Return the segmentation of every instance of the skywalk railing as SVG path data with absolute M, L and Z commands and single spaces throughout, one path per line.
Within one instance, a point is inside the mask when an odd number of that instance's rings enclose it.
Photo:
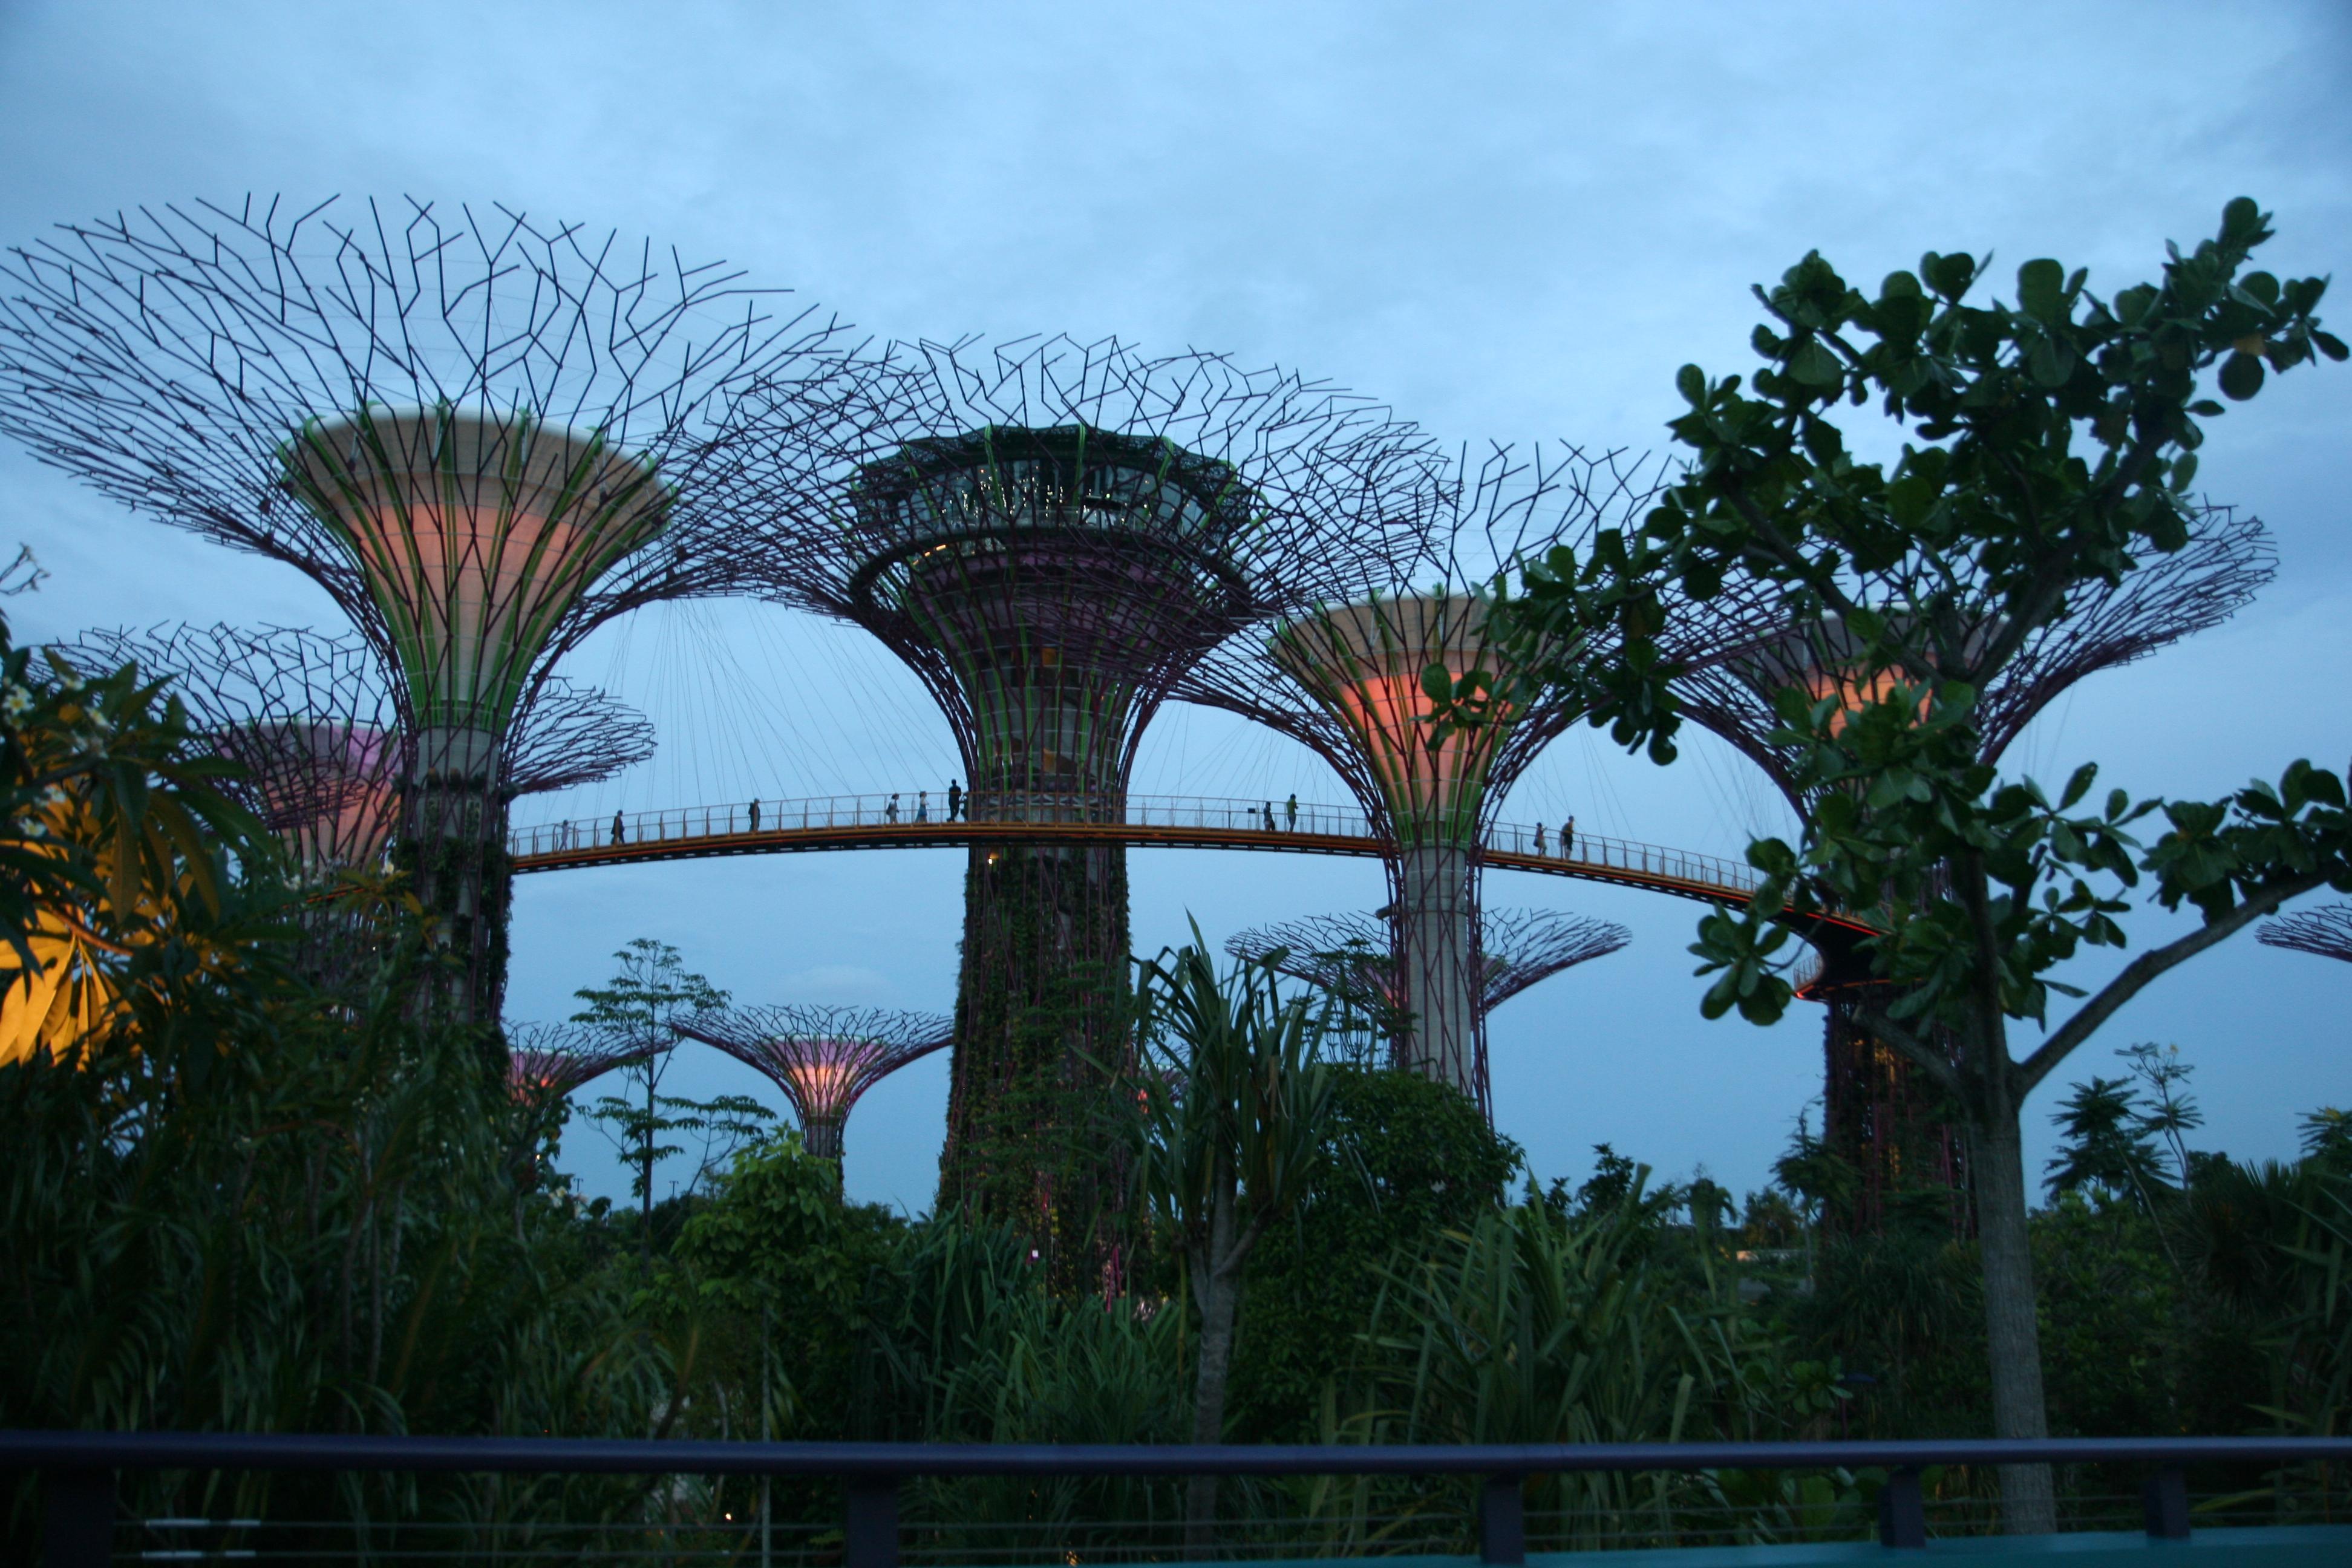
M 1571 1473 L 1724 1475 L 1883 1472 L 1876 1489 L 1877 1541 L 1890 1555 L 1926 1548 L 1930 1532 L 1921 1471 L 1929 1468 L 2035 1464 L 2137 1468 L 2143 1473 L 2138 1535 L 2081 1533 L 2007 1540 L 1998 1556 L 2061 1555 L 2077 1568 L 2192 1542 L 2188 1466 L 2264 1467 L 2282 1477 L 2352 1458 L 2352 1438 L 2101 1438 L 2015 1441 L 1462 1446 L 1073 1446 L 616 1440 L 17 1430 L 0 1433 L 0 1469 L 39 1472 L 46 1568 L 96 1568 L 114 1561 L 120 1532 L 188 1543 L 136 1550 L 139 1559 L 319 1561 L 318 1532 L 335 1527 L 357 1533 L 358 1549 L 333 1552 L 337 1560 L 564 1560 L 620 1555 L 678 1562 L 682 1530 L 707 1531 L 719 1544 L 710 1561 L 751 1562 L 774 1545 L 764 1521 L 679 1521 L 684 1479 L 829 1479 L 844 1488 L 837 1530 L 786 1548 L 793 1560 L 856 1568 L 898 1568 L 902 1544 L 900 1495 L 913 1480 L 999 1477 L 1033 1488 L 1050 1481 L 1216 1475 L 1241 1478 L 1459 1478 L 1475 1487 L 1474 1537 L 1481 1563 L 1523 1564 L 1528 1553 L 1528 1480 Z M 500 1525 L 465 1517 L 418 1521 L 426 1548 L 394 1540 L 405 1520 L 287 1521 L 284 1552 L 269 1550 L 268 1519 L 124 1516 L 119 1481 L 124 1471 L 178 1476 L 296 1471 L 353 1478 L 421 1475 L 670 1478 L 666 1487 L 645 1489 L 644 1519 L 631 1523 L 535 1521 L 519 1552 L 483 1539 Z M 2352 1526 L 2288 1525 L 2196 1531 L 2200 1561 L 2297 1565 L 2352 1559 Z M 1772 1563 L 1853 1562 L 1863 1548 L 1843 1531 L 1801 1532 L 1823 1549 L 1815 1556 L 1776 1547 Z M 1394 1553 L 1392 1536 L 1340 1552 L 1307 1543 L 1295 1556 L 1327 1559 Z M 616 1552 L 583 1536 L 634 1531 L 634 1549 Z M 1023 1560 L 1076 1563 L 1076 1551 L 1047 1546 Z M 1681 1553 L 1660 1550 L 1654 1561 L 1673 1564 Z M 1157 1562 L 1181 1558 L 1174 1550 L 1149 1553 Z
M 667 846 L 679 855 L 752 839 L 830 838 L 850 834 L 950 841 L 1021 827 L 1132 828 L 1139 837 L 1192 833 L 1247 839 L 1277 849 L 1286 840 L 1352 841 L 1371 855 L 1383 842 L 1367 815 L 1359 807 L 1267 800 L 1139 795 L 1107 801 L 1041 792 L 962 797 L 951 816 L 943 793 L 923 791 L 750 801 L 557 821 L 517 828 L 509 834 L 509 853 L 525 861 Z M 1643 878 L 1744 897 L 1760 879 L 1752 868 L 1729 858 L 1535 824 L 1489 824 L 1483 839 L 1483 853 L 1520 868 Z

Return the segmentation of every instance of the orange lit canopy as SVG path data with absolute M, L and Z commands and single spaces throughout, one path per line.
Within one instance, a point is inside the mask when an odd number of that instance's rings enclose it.
M 1433 704 L 1422 683 L 1423 670 L 1441 664 L 1454 681 L 1476 668 L 1502 674 L 1504 653 L 1488 635 L 1486 601 L 1477 596 L 1456 595 L 1375 596 L 1362 603 L 1317 612 L 1288 623 L 1276 634 L 1270 649 L 1275 659 L 1347 729 L 1376 776 L 1402 842 L 1437 839 L 1465 843 L 1474 838 L 1493 761 L 1517 714 L 1502 710 L 1486 723 L 1440 733 L 1427 719 Z
M 449 407 L 400 410 L 371 405 L 351 419 L 306 424 L 286 457 L 290 488 L 344 540 L 387 621 L 406 676 L 417 727 L 504 733 L 539 657 L 564 615 L 608 568 L 660 534 L 670 496 L 652 467 L 607 447 L 604 436 L 548 427 L 522 410 L 503 415 Z

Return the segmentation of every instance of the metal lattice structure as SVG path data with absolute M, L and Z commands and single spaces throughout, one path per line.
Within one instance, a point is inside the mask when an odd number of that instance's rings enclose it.
M 665 1043 L 618 1040 L 607 1032 L 577 1023 L 535 1024 L 509 1022 L 504 1030 L 509 1046 L 508 1079 L 511 1094 L 520 1102 L 535 1106 L 551 1106 L 606 1072 L 640 1063 L 670 1047 Z
M 2184 547 L 2128 573 L 2114 586 L 2084 586 L 2066 613 L 2031 631 L 2017 653 L 1979 692 L 1977 712 L 1982 760 L 1995 763 L 2034 717 L 2085 676 L 2135 661 L 2232 616 L 2275 574 L 2275 549 L 2260 521 L 2222 507 L 2200 511 Z M 1720 736 L 1761 767 L 1801 813 L 1809 809 L 1791 773 L 1795 752 L 1771 738 L 1782 724 L 1771 704 L 1774 691 L 1797 687 L 1815 700 L 1836 694 L 1851 710 L 1883 696 L 1898 683 L 1894 674 L 1860 675 L 1853 671 L 1860 646 L 1832 626 L 1825 636 L 1801 637 L 1785 621 L 1736 656 L 1692 669 L 1675 683 L 1676 694 L 1691 721 Z M 1988 606 L 1959 633 L 1962 643 L 1977 643 L 2001 623 L 1998 606 Z
M 382 863 L 399 824 L 409 744 L 401 730 L 396 702 L 372 648 L 359 637 L 284 628 L 183 626 L 85 631 L 55 650 L 85 673 L 97 674 L 136 662 L 145 679 L 167 679 L 195 728 L 246 773 L 225 786 L 279 837 L 298 868 L 313 879 Z M 649 720 L 603 692 L 551 676 L 535 691 L 511 731 L 499 771 L 501 793 L 508 799 L 596 782 L 651 757 L 655 746 Z
M 2266 921 L 2258 929 L 2256 940 L 2262 944 L 2352 963 L 2352 904 L 2336 903 L 2297 910 Z
M 1344 1003 L 1350 1023 L 1359 1017 L 1394 1035 L 1393 1016 L 1405 1004 L 1397 980 L 1392 921 L 1377 912 L 1348 912 L 1297 920 L 1238 932 L 1225 942 L 1229 955 L 1256 963 L 1281 951 L 1276 971 L 1312 984 Z M 1475 1003 L 1482 1018 L 1502 1004 L 1555 973 L 1622 949 L 1631 940 L 1629 930 L 1612 922 L 1557 911 L 1522 909 L 1481 911 L 1479 948 L 1475 957 Z
M 1478 979 L 1481 837 L 1510 787 L 1544 747 L 1583 714 L 1559 687 L 1528 689 L 1488 620 L 1490 585 L 1500 571 L 1558 542 L 1582 544 L 1602 527 L 1637 525 L 1664 478 L 1658 465 L 1622 454 L 1537 448 L 1493 451 L 1446 501 L 1444 521 L 1421 555 L 1225 643 L 1177 686 L 1178 698 L 1248 716 L 1308 746 L 1340 775 L 1390 845 L 1391 971 L 1398 978 L 1397 1063 L 1456 1086 L 1490 1110 Z M 1441 732 L 1427 721 L 1432 704 L 1422 680 L 1436 666 L 1456 679 L 1483 668 L 1509 698 L 1485 722 Z M 1666 658 L 1701 660 L 1752 638 L 1755 629 L 1725 601 L 1675 618 Z M 1546 660 L 1571 657 L 1576 649 L 1540 649 Z
M 1148 358 L 1115 342 L 1088 344 L 1056 338 L 995 345 L 914 343 L 846 368 L 823 395 L 830 422 L 802 419 L 798 395 L 757 448 L 758 481 L 742 491 L 748 525 L 763 530 L 768 591 L 776 599 L 865 627 L 916 672 L 952 726 L 971 788 L 955 805 L 974 821 L 1117 821 L 1139 736 L 1170 689 L 1212 647 L 1251 620 L 1304 605 L 1422 549 L 1444 464 L 1424 438 L 1376 406 L 1279 371 L 1249 372 L 1210 353 Z M 940 1200 L 1024 1224 L 1071 1280 L 1079 1255 L 1103 1256 L 1095 1215 L 1117 1197 L 1079 1132 L 1127 1044 L 1128 900 L 1124 849 L 1024 845 L 974 847 L 969 862 L 954 1074 Z
M 2275 574 L 2274 551 L 2260 521 L 2221 507 L 2200 511 L 2184 547 L 2125 575 L 2115 586 L 2084 586 L 2064 615 L 2037 628 L 1979 695 L 1980 756 L 1991 763 L 2050 703 L 2086 676 L 2132 662 L 2232 616 Z M 1824 1142 L 1861 1179 L 1854 1212 L 1840 1220 L 1874 1229 L 1889 1196 L 1906 1188 L 1946 1188 L 1954 1194 L 1956 1220 L 1966 1226 L 1967 1152 L 1948 1117 L 1905 1056 L 1870 1032 L 1865 1016 L 1883 993 L 1861 953 L 1834 953 L 1809 992 L 1825 1003 Z M 1676 683 L 1685 713 L 1756 762 L 1803 816 L 1811 808 L 1793 772 L 1798 750 L 1773 738 L 1782 722 L 1773 707 L 1774 691 L 1793 686 L 1815 701 L 1835 695 L 1849 712 L 1882 699 L 1900 683 L 1895 674 L 1861 669 L 1861 644 L 1838 627 L 1801 637 L 1785 623 L 1738 656 L 1689 672 Z M 1990 606 L 1956 632 L 1958 647 L 1978 645 L 2001 624 L 1998 606 Z
M 878 1080 L 911 1062 L 951 1044 L 951 1020 L 943 1016 L 879 1010 L 787 1005 L 727 1009 L 679 1025 L 680 1033 L 721 1049 L 773 1081 L 793 1105 L 810 1153 L 837 1162 L 843 1158 L 845 1122 L 857 1100 Z
M 0 429 L 135 510 L 298 568 L 326 590 L 397 677 L 394 694 L 410 746 L 405 808 L 419 892 L 466 961 L 439 1000 L 456 1017 L 495 1019 L 502 989 L 508 889 L 499 858 L 499 768 L 515 721 L 556 660 L 602 622 L 648 601 L 723 590 L 739 557 L 716 497 L 734 477 L 727 415 L 734 395 L 756 383 L 772 422 L 835 333 L 729 273 L 568 225 L 542 226 L 505 209 L 294 207 L 247 203 L 166 206 L 74 225 L 0 258 Z

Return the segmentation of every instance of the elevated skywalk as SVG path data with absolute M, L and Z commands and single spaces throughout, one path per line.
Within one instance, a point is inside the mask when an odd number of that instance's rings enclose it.
M 594 866 L 805 851 L 961 847 L 996 842 L 1120 844 L 1142 847 L 1222 848 L 1365 857 L 1381 855 L 1384 845 L 1362 810 L 1349 806 L 1276 801 L 1131 795 L 1123 802 L 1095 803 L 1044 795 L 1006 800 L 982 798 L 950 819 L 943 795 L 904 793 L 760 800 L 755 827 L 751 802 L 551 822 L 514 829 L 508 843 L 517 873 Z M 1498 824 L 1490 826 L 1482 858 L 1486 867 L 1631 887 L 1708 902 L 1743 905 L 1761 879 L 1752 868 L 1730 859 L 1578 831 L 1564 838 L 1557 825 Z

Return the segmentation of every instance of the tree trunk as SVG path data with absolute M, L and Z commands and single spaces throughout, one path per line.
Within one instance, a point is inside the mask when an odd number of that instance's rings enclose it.
M 1192 1442 L 1206 1445 L 1221 1442 L 1240 1287 L 1239 1258 L 1234 1256 L 1236 1196 L 1229 1188 L 1215 1194 L 1208 1248 L 1194 1256 L 1195 1295 L 1202 1315 Z M 1210 1474 L 1191 1477 L 1187 1492 L 1185 1543 L 1188 1555 L 1200 1559 L 1214 1549 L 1220 1478 Z
M 640 1252 L 642 1273 L 650 1278 L 651 1234 L 651 1217 L 653 1200 L 655 1121 L 656 1118 L 656 1082 L 654 1062 L 649 1058 L 645 1066 L 647 1089 L 646 1116 L 641 1158 L 642 1183 Z
M 2017 1111 L 2003 1081 L 1987 1085 L 1988 1104 L 1974 1134 L 1973 1164 L 1980 1232 L 1984 1300 L 1995 1436 L 2001 1439 L 2047 1437 L 2048 1429 L 2027 1218 L 2025 1178 Z M 2050 1533 L 2056 1528 L 2052 1472 L 2047 1465 L 2001 1466 L 2002 1528 L 2007 1533 Z
M 1976 1189 L 1994 1431 L 2001 1439 L 2039 1439 L 2048 1436 L 2046 1403 L 2040 1359 L 2037 1307 L 2029 1238 L 2027 1185 L 2021 1148 L 2019 1079 L 2010 1056 L 1999 984 L 2000 950 L 1991 914 L 1990 890 L 1982 855 L 1972 851 L 1954 865 L 1954 889 L 1969 914 L 1974 940 L 1972 1053 L 1968 1065 L 1974 1092 L 1971 1173 Z M 2000 1466 L 2002 1530 L 2011 1534 L 2051 1534 L 2056 1529 L 2053 1477 L 2048 1465 Z

